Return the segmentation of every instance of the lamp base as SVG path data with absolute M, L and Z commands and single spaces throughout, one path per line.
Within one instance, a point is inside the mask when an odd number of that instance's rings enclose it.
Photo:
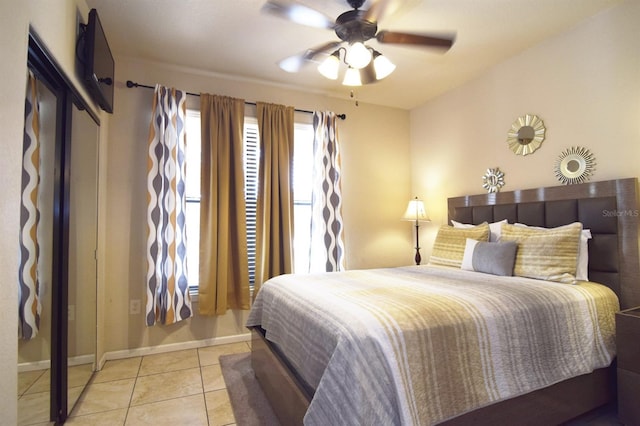
M 420 249 L 419 242 L 419 223 L 417 219 L 415 223 L 416 242 L 416 246 L 415 248 L 416 252 L 414 260 L 415 260 L 416 265 L 420 265 L 421 261 Z

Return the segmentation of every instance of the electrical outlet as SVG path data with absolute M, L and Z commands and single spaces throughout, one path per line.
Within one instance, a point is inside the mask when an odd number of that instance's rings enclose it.
M 130 309 L 129 311 L 130 315 L 134 315 L 142 313 L 141 312 L 141 300 L 137 299 L 134 299 L 130 300 Z
M 68 308 L 68 321 L 74 321 L 75 319 L 75 305 L 69 305 Z

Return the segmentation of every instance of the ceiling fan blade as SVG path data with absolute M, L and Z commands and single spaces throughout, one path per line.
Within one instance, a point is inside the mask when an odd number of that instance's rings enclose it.
M 286 19 L 299 24 L 320 28 L 334 28 L 334 21 L 330 17 L 316 10 L 291 0 L 268 0 L 263 6 L 261 11 L 278 17 Z
M 378 22 L 387 16 L 391 15 L 403 6 L 404 0 L 375 0 L 364 14 L 363 19 L 370 22 Z
M 278 66 L 285 71 L 292 73 L 298 72 L 304 65 L 313 60 L 319 54 L 336 49 L 340 45 L 344 42 L 332 41 L 316 47 L 308 49 L 298 54 L 286 58 L 278 62 Z
M 455 35 L 451 35 L 446 37 L 439 37 L 428 35 L 415 34 L 389 31 L 384 31 L 384 30 L 377 33 L 376 38 L 379 43 L 403 44 L 416 45 L 420 46 L 440 48 L 447 50 L 451 48 L 455 40 Z

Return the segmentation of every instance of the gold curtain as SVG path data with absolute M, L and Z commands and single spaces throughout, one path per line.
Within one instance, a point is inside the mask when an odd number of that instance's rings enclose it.
M 203 315 L 222 315 L 229 309 L 250 309 L 245 202 L 244 191 L 243 144 L 244 100 L 215 95 L 201 94 L 201 171 L 200 254 L 199 313 Z
M 293 258 L 293 212 L 292 167 L 294 144 L 294 108 L 281 105 L 276 105 L 257 102 L 257 111 L 260 140 L 259 188 L 258 195 L 256 233 L 256 271 L 255 294 L 257 294 L 261 284 L 271 277 L 292 272 Z

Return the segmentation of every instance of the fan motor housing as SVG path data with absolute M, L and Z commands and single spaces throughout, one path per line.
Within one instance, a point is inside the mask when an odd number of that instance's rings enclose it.
M 364 4 L 365 0 L 347 0 L 348 4 L 353 8 L 356 9 L 358 9 Z
M 342 40 L 348 42 L 365 41 L 375 37 L 377 30 L 377 24 L 363 19 L 362 19 L 366 11 L 358 10 L 350 10 L 340 15 L 336 20 L 335 33 Z

